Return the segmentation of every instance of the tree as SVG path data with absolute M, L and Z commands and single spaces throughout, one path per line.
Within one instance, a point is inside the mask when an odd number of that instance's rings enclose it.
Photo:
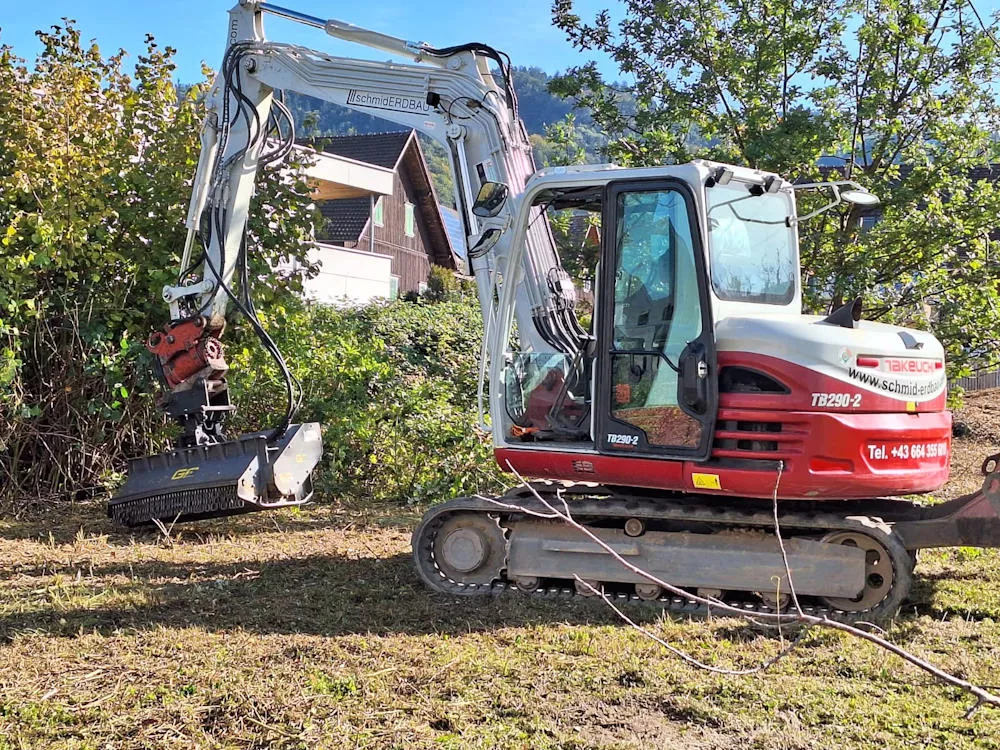
M 105 59 L 96 44 L 85 45 L 72 22 L 38 34 L 45 48 L 31 69 L 7 46 L 0 48 L 0 505 L 22 505 L 36 498 L 94 487 L 123 468 L 124 458 L 160 449 L 165 424 L 154 408 L 150 362 L 143 343 L 152 326 L 164 323 L 168 313 L 159 296 L 164 283 L 175 283 L 185 231 L 183 225 L 199 148 L 198 130 L 202 115 L 196 86 L 180 99 L 172 82 L 172 49 L 158 47 L 151 36 L 130 77 L 123 68 L 124 50 Z M 251 239 L 254 277 L 269 277 L 254 290 L 273 311 L 300 282 L 299 277 L 275 275 L 271 269 L 303 254 L 312 223 L 307 184 L 300 163 L 285 164 L 281 179 L 261 179 L 252 212 Z
M 425 157 L 432 183 L 439 202 L 444 206 L 456 207 L 454 183 L 448 158 L 448 154 L 444 147 L 425 135 L 418 133 L 418 138 Z
M 547 208 L 546 213 L 562 266 L 578 284 L 582 285 L 591 280 L 599 257 L 599 243 L 595 241 L 591 228 L 600 229 L 600 216 L 577 209 L 557 209 Z M 545 127 L 545 136 L 533 134 L 530 139 L 537 167 L 543 168 L 587 163 L 589 157 L 574 114 L 568 114 L 561 120 Z
M 974 356 L 996 361 L 1000 311 L 990 237 L 1000 214 L 1000 194 L 992 182 L 972 180 L 971 170 L 996 160 L 1000 113 L 992 88 L 1000 63 L 996 42 L 964 2 L 950 0 L 623 0 L 624 18 L 615 25 L 605 11 L 588 24 L 573 12 L 573 0 L 554 0 L 553 19 L 578 49 L 610 54 L 630 83 L 609 85 L 592 62 L 572 69 L 553 83 L 554 90 L 586 108 L 611 137 L 607 154 L 623 165 L 645 165 L 707 157 L 777 172 L 791 179 L 851 178 L 865 185 L 884 200 L 880 222 L 865 232 L 858 211 L 830 212 L 800 227 L 807 307 L 817 312 L 857 295 L 864 297 L 870 314 L 888 321 L 933 329 L 948 349 L 951 375 L 960 374 Z M 822 198 L 802 194 L 799 199 L 808 210 Z

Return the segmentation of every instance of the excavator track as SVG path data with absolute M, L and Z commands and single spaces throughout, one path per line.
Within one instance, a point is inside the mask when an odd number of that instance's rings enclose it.
M 711 608 L 638 581 L 622 583 L 623 566 L 609 555 L 594 555 L 593 543 L 563 522 L 539 520 L 533 513 L 552 513 L 534 493 L 562 510 L 564 501 L 574 519 L 610 539 L 628 554 L 637 554 L 628 541 L 651 531 L 661 537 L 721 545 L 721 554 L 735 560 L 744 545 L 750 550 L 770 544 L 772 569 L 775 540 L 773 509 L 769 501 L 650 493 L 623 488 L 538 482 L 494 498 L 472 497 L 455 499 L 429 509 L 413 535 L 413 554 L 420 577 L 433 590 L 452 595 L 494 595 L 509 591 L 541 597 L 591 596 L 591 590 L 575 582 L 573 576 L 547 577 L 510 574 L 511 569 L 525 569 L 525 543 L 517 541 L 522 529 L 529 529 L 537 550 L 590 553 L 590 561 L 600 557 L 610 581 L 602 580 L 600 572 L 581 575 L 616 602 L 644 602 L 681 615 L 706 616 Z M 787 548 L 802 544 L 820 552 L 836 545 L 847 545 L 864 550 L 865 587 L 860 596 L 804 595 L 796 582 L 799 601 L 804 613 L 845 622 L 883 623 L 895 615 L 911 589 L 914 560 L 890 525 L 875 517 L 837 513 L 835 503 L 805 503 L 793 512 L 779 507 L 779 526 Z M 788 589 L 784 583 L 757 590 L 726 590 L 680 585 L 686 590 L 716 598 L 749 614 L 789 612 Z M 712 565 L 711 552 L 696 548 L 683 553 L 696 558 L 695 567 Z M 792 562 L 793 583 L 801 568 L 804 580 L 810 571 Z M 663 581 L 677 585 L 669 576 L 659 575 Z

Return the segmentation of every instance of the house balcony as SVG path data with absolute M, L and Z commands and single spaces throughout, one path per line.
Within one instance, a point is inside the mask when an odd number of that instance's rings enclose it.
M 348 248 L 318 241 L 308 254 L 309 261 L 317 265 L 319 272 L 315 277 L 304 280 L 303 287 L 306 298 L 312 301 L 325 304 L 363 304 L 376 299 L 389 299 L 395 295 L 392 271 L 392 256 L 364 250 Z

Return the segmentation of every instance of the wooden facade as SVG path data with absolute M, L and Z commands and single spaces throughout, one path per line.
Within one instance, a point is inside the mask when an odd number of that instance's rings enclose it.
M 330 201 L 320 204 L 320 209 L 329 222 L 326 231 L 317 233 L 317 239 L 334 242 L 344 247 L 392 256 L 392 275 L 398 278 L 398 292 L 419 291 L 426 282 L 432 263 L 454 270 L 457 266 L 422 152 L 415 132 L 395 133 L 364 135 L 336 138 L 325 150 L 359 160 L 366 157 L 394 170 L 392 195 L 372 196 L 366 207 L 357 201 Z M 376 201 L 381 201 L 381 227 L 373 221 L 372 209 Z M 412 235 L 407 233 L 407 205 L 413 208 Z
M 393 195 L 381 197 L 383 221 L 382 226 L 377 226 L 370 218 L 354 247 L 393 257 L 392 273 L 399 278 L 399 292 L 419 290 L 420 284 L 426 282 L 430 270 L 432 253 L 431 248 L 433 241 L 429 232 L 427 218 L 418 208 L 419 203 L 413 183 L 404 170 L 397 170 L 394 175 Z M 413 206 L 414 217 L 413 236 L 406 235 L 406 204 Z M 372 248 L 372 233 L 374 233 L 374 245 Z

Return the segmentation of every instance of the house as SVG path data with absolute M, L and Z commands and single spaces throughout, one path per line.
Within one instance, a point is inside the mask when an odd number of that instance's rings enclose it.
M 315 167 L 308 172 L 313 182 L 313 196 L 324 219 L 315 232 L 317 244 L 310 258 L 319 262 L 320 273 L 305 283 L 307 296 L 328 303 L 345 298 L 361 303 L 377 297 L 391 298 L 401 293 L 418 291 L 425 285 L 432 264 L 453 270 L 458 269 L 456 252 L 435 193 L 419 141 L 413 130 L 320 138 L 314 145 L 321 150 Z

